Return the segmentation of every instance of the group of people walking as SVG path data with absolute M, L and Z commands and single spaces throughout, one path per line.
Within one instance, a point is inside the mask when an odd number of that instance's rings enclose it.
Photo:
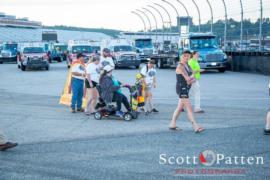
M 106 102 L 116 102 L 116 115 L 122 117 L 124 114 L 122 110 L 122 104 L 124 105 L 127 111 L 131 111 L 131 108 L 127 98 L 122 92 L 121 88 L 122 84 L 113 74 L 113 72 L 115 65 L 110 55 L 110 51 L 105 48 L 101 57 L 97 56 L 92 57 L 87 64 L 84 64 L 84 59 L 83 54 L 77 54 L 77 60 L 73 62 L 71 71 L 72 73 L 72 78 L 71 82 L 72 90 L 71 111 L 72 113 L 79 112 L 83 112 L 87 115 L 95 114 L 96 109 L 96 105 L 99 98 Z M 194 113 L 204 113 L 200 106 L 200 86 L 199 82 L 202 71 L 198 62 L 199 53 L 195 51 L 193 53 L 186 51 L 182 54 L 180 62 L 176 69 L 176 91 L 179 97 L 178 105 L 173 115 L 169 128 L 171 130 L 181 130 L 176 126 L 176 122 L 181 113 L 184 109 L 187 111 L 188 117 L 196 133 L 202 132 L 204 129 L 198 125 L 194 117 L 192 107 L 189 98 L 190 94 L 194 95 L 195 103 Z M 149 59 L 147 64 L 141 69 L 140 74 L 143 78 L 144 82 L 144 92 L 145 106 L 141 108 L 146 114 L 159 112 L 154 106 L 152 89 L 157 87 L 156 72 L 154 60 Z M 82 107 L 82 101 L 84 93 L 84 85 L 86 88 L 86 93 L 87 101 L 85 110 Z M 98 92 L 97 85 L 99 85 L 99 90 Z
M 84 62 L 84 55 L 80 53 L 77 54 L 77 59 L 73 63 L 71 69 L 72 76 L 71 83 L 72 96 L 71 103 L 71 113 L 80 112 L 84 112 L 87 116 L 95 113 L 97 108 L 96 107 L 98 100 L 106 102 L 116 102 L 116 116 L 123 117 L 124 113 L 122 110 L 122 104 L 124 105 L 127 111 L 131 111 L 131 107 L 127 98 L 122 91 L 121 87 L 125 86 L 113 75 L 113 70 L 115 69 L 115 65 L 110 53 L 109 49 L 105 48 L 102 53 L 102 56 L 93 55 L 87 63 Z M 157 113 L 158 111 L 154 106 L 153 101 L 152 88 L 156 88 L 156 78 L 155 61 L 149 60 L 148 64 L 142 68 L 140 73 L 143 77 L 144 82 L 145 86 L 144 93 L 145 97 L 145 105 L 146 111 L 143 106 L 142 110 L 148 113 L 152 112 Z M 83 110 L 83 98 L 84 94 L 86 98 L 86 106 Z

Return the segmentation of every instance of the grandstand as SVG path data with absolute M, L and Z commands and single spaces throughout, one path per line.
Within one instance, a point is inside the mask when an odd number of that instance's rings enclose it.
M 51 31 L 53 30 L 43 29 L 41 24 L 40 22 L 30 21 L 26 18 L 22 18 L 18 19 L 14 16 L 10 15 L 5 15 L 4 13 L 0 13 L 0 43 L 3 42 L 10 42 L 8 41 L 17 42 L 42 41 L 42 33 L 47 31 Z M 57 34 L 57 38 L 59 42 L 63 43 L 67 43 L 68 41 L 73 39 L 82 40 L 86 39 L 89 40 L 99 41 L 105 38 L 109 38 L 111 37 L 102 33 L 94 32 L 77 31 L 65 30 L 54 30 Z
M 94 32 L 77 31 L 65 30 L 54 30 L 57 33 L 58 39 L 59 42 L 64 43 L 68 42 L 70 40 L 74 40 L 72 39 L 79 40 L 86 40 L 101 41 L 103 39 L 111 38 L 111 37 L 102 33 Z M 44 29 L 42 30 L 45 31 L 51 31 L 53 30 Z
M 5 42 L 9 41 L 16 42 L 35 41 L 41 41 L 42 33 L 42 29 L 33 29 L 25 28 L 7 27 L 0 27 L 0 42 Z

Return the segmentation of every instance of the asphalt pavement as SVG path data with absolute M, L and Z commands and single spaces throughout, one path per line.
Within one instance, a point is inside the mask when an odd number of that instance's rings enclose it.
M 207 130 L 201 134 L 194 134 L 185 112 L 181 116 L 178 121 L 178 126 L 184 130 L 176 133 L 168 131 L 168 125 L 178 100 L 175 90 L 175 74 L 173 69 L 157 70 L 158 87 L 154 91 L 154 101 L 160 113 L 147 116 L 141 114 L 138 119 L 130 122 L 107 119 L 98 121 L 81 113 L 71 114 L 68 107 L 57 104 L 63 89 L 68 69 L 64 63 L 52 63 L 50 71 L 38 71 L 34 70 L 23 72 L 17 69 L 15 64 L 0 64 L 0 127 L 6 134 L 10 140 L 21 144 L 16 148 L 6 152 L 0 152 L 0 179 L 83 179 L 144 179 L 148 180 L 153 179 L 270 179 L 270 151 L 269 136 L 263 136 L 266 113 L 270 106 L 269 99 L 268 85 L 270 77 L 264 75 L 232 72 L 220 73 L 214 71 L 203 73 L 201 83 L 202 107 L 207 113 L 196 115 L 196 120 Z M 197 157 L 206 150 L 230 157 L 240 156 L 249 157 L 263 157 L 263 164 L 215 164 L 211 166 L 206 166 L 202 164 L 174 163 L 161 164 L 160 156 L 165 154 L 169 157 Z M 118 69 L 114 72 L 120 81 L 130 84 L 134 83 L 138 70 L 131 68 Z M 238 170 L 242 170 L 240 174 L 224 173 L 219 170 Z M 215 170 L 219 173 L 212 174 L 209 170 Z M 193 171 L 193 173 L 184 173 L 185 170 Z M 203 174 L 201 170 L 209 171 Z M 200 173 L 194 173 L 197 169 Z

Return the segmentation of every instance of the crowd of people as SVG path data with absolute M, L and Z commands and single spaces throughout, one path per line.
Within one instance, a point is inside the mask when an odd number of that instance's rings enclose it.
M 110 55 L 110 51 L 105 48 L 101 57 L 98 56 L 94 56 L 84 65 L 84 55 L 79 53 L 76 61 L 74 61 L 71 69 L 72 75 L 71 85 L 72 87 L 71 113 L 80 112 L 84 112 L 87 116 L 96 113 L 96 105 L 98 100 L 101 99 L 106 102 L 116 102 L 116 116 L 123 117 L 124 113 L 121 106 L 123 103 L 127 111 L 131 111 L 131 108 L 127 98 L 122 92 L 121 88 L 122 84 L 113 74 L 113 71 L 115 67 L 114 63 Z M 169 128 L 171 130 L 180 130 L 176 125 L 176 121 L 185 107 L 190 121 L 192 124 L 194 130 L 197 134 L 205 130 L 198 125 L 194 117 L 189 95 L 192 94 L 195 100 L 195 104 L 194 113 L 205 113 L 201 108 L 200 101 L 200 87 L 199 82 L 202 71 L 198 62 L 199 53 L 195 51 L 191 54 L 189 51 L 185 51 L 182 56 L 179 64 L 176 69 L 176 77 L 177 81 L 176 86 L 176 92 L 179 96 L 179 100 L 178 105 L 173 115 Z M 154 60 L 149 59 L 147 64 L 140 70 L 140 74 L 143 78 L 144 86 L 144 96 L 145 106 L 140 109 L 147 114 L 160 112 L 154 107 L 152 89 L 157 87 L 157 84 L 155 64 Z M 87 101 L 85 110 L 82 107 L 82 102 L 84 91 L 84 85 L 86 88 Z M 99 85 L 99 90 L 98 92 L 97 85 Z
M 73 63 L 71 69 L 72 76 L 71 83 L 72 98 L 71 99 L 71 113 L 79 112 L 83 112 L 87 115 L 91 115 L 95 113 L 97 109 L 96 106 L 98 101 L 111 102 L 116 102 L 116 116 L 123 117 L 124 113 L 122 110 L 122 103 L 128 112 L 131 111 L 130 103 L 127 98 L 122 91 L 121 87 L 127 86 L 120 82 L 113 73 L 115 66 L 114 62 L 110 54 L 109 49 L 105 48 L 102 53 L 101 57 L 93 55 L 86 64 L 84 61 L 84 55 L 80 53 L 77 54 L 77 59 Z M 147 114 L 152 113 L 157 113 L 158 111 L 154 106 L 153 102 L 153 98 L 152 89 L 157 87 L 156 76 L 155 61 L 149 60 L 147 64 L 141 69 L 140 74 L 142 77 L 144 84 L 144 94 L 145 106 L 140 108 Z M 86 100 L 86 106 L 83 110 L 83 98 L 85 94 Z

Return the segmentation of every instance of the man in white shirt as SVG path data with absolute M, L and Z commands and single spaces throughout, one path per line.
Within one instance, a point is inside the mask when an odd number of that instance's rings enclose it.
M 103 51 L 103 53 L 100 59 L 101 68 L 102 67 L 106 67 L 104 66 L 109 65 L 114 68 L 115 68 L 115 65 L 110 53 L 110 50 L 108 48 L 104 48 Z
M 84 81 L 86 74 L 86 72 L 84 62 L 84 55 L 80 53 L 78 53 L 77 56 L 77 60 L 73 62 L 71 71 L 72 73 L 72 78 L 71 82 L 72 88 L 72 93 L 71 108 L 71 112 L 75 114 L 75 110 L 77 104 L 77 111 L 80 112 L 84 112 L 84 110 L 82 108 L 83 97 L 84 91 Z

